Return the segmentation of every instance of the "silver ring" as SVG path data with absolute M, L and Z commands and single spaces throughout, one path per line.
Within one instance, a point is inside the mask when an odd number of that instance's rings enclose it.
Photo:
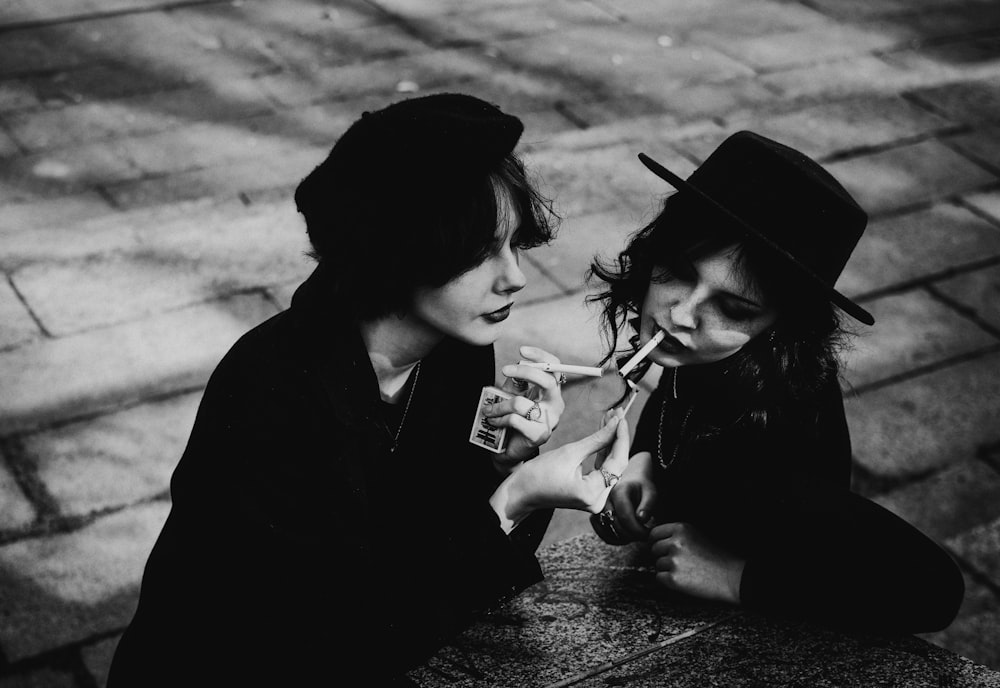
M 607 509 L 599 514 L 598 520 L 602 526 L 609 529 L 617 534 L 615 530 L 615 521 L 613 509 Z
M 616 474 L 610 472 L 605 469 L 601 468 L 600 471 L 604 479 L 606 487 L 612 487 L 620 480 L 620 476 Z
M 539 421 L 542 415 L 542 412 L 538 403 L 534 402 L 527 412 L 524 415 L 525 418 L 530 421 L 535 422 Z
M 567 381 L 567 377 L 565 373 L 560 372 L 556 374 L 556 381 L 559 386 L 564 385 Z

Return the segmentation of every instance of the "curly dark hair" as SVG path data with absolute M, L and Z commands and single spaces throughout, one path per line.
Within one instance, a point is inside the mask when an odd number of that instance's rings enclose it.
M 595 255 L 587 275 L 589 282 L 602 281 L 605 288 L 588 296 L 586 301 L 602 305 L 601 326 L 609 351 L 600 363 L 632 355 L 638 346 L 638 335 L 631 336 L 623 354 L 618 348 L 619 337 L 635 323 L 650 282 L 670 281 L 682 262 L 689 263 L 736 244 L 741 278 L 752 282 L 778 315 L 774 324 L 729 358 L 727 366 L 748 420 L 763 427 L 789 401 L 807 402 L 839 374 L 839 354 L 850 332 L 844 327 L 840 311 L 822 294 L 795 274 L 771 251 L 745 238 L 736 226 L 725 220 L 706 216 L 691 205 L 677 202 L 677 193 L 667 197 L 657 218 L 631 235 L 624 250 L 610 260 Z M 647 358 L 629 377 L 637 380 L 647 373 L 650 363 Z

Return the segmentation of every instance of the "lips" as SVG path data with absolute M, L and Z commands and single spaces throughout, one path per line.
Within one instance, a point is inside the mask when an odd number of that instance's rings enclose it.
M 492 312 L 483 315 L 482 317 L 491 322 L 496 323 L 502 322 L 509 317 L 513 303 L 510 303 L 505 306 Z
M 681 343 L 677 338 L 672 336 L 664 329 L 663 331 L 665 335 L 662 341 L 657 345 L 657 349 L 670 354 L 676 354 L 686 350 L 688 347 Z

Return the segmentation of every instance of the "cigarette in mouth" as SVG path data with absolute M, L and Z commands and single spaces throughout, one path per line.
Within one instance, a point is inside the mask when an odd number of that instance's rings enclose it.
M 662 341 L 666 334 L 664 330 L 658 329 L 651 339 L 640 349 L 633 355 L 623 367 L 619 369 L 619 374 L 624 377 L 640 362 Z
M 547 372 L 558 373 L 573 374 L 594 377 L 601 377 L 604 371 L 600 368 L 587 366 L 562 364 L 555 364 L 547 362 L 541 362 L 519 361 L 519 365 L 522 365 L 539 369 Z

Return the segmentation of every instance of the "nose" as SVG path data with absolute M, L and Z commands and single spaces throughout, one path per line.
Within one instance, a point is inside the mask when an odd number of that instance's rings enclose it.
M 687 329 L 695 329 L 697 324 L 696 314 L 697 306 L 697 298 L 695 290 L 690 290 L 676 301 L 670 308 L 670 316 L 673 324 L 679 327 Z
M 508 251 L 502 256 L 501 265 L 497 281 L 497 289 L 500 293 L 507 294 L 511 294 L 521 290 L 526 286 L 527 280 L 519 264 L 519 257 L 515 251 Z

